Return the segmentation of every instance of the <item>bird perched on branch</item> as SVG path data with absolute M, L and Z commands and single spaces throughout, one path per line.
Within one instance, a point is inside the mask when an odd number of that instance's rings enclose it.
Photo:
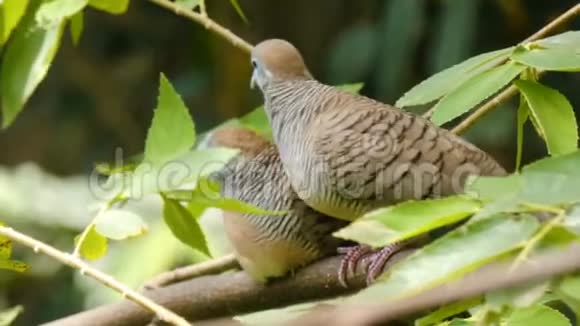
M 265 109 L 273 129 L 273 135 L 283 166 L 292 186 L 299 198 L 318 211 L 343 220 L 351 221 L 373 209 L 407 200 L 443 196 L 462 192 L 464 183 L 468 175 L 504 175 L 505 171 L 496 161 L 474 145 L 420 117 L 360 95 L 348 93 L 337 88 L 323 84 L 313 78 L 298 50 L 285 40 L 272 39 L 261 42 L 253 49 L 251 61 L 253 68 L 251 85 L 259 87 L 264 97 Z M 377 252 L 369 273 L 376 273 L 381 269 L 389 255 L 400 248 L 400 244 L 387 247 Z M 371 251 L 369 247 L 359 246 L 346 253 L 346 259 L 350 265 Z
M 342 241 L 330 235 L 348 223 L 324 215 L 310 208 L 296 196 L 284 171 L 275 146 L 249 129 L 228 127 L 214 131 L 210 138 L 207 145 L 240 149 L 240 154 L 232 160 L 220 171 L 211 177 L 221 184 L 222 196 L 239 200 L 269 211 L 283 211 L 287 214 L 270 216 L 229 212 L 224 212 L 224 226 L 240 264 L 246 272 L 258 281 L 265 281 L 270 278 L 280 277 L 293 270 L 323 257 L 335 254 Z

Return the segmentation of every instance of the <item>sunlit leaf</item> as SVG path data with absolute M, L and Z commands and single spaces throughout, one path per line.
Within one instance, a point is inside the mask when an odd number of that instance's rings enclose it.
M 4 269 L 6 270 L 10 270 L 18 272 L 23 272 L 28 271 L 29 267 L 26 263 L 18 261 L 12 260 L 0 260 L 0 270 Z
M 525 66 L 511 62 L 482 73 L 470 79 L 458 87 L 441 99 L 433 109 L 434 113 L 431 119 L 435 124 L 440 125 L 452 120 L 466 112 L 498 91 L 512 80 L 524 70 Z
M 78 45 L 81 36 L 84 28 L 84 15 L 83 11 L 80 11 L 74 15 L 70 18 L 70 28 L 71 38 L 73 42 L 74 45 Z
M 5 237 L 0 235 L 0 260 L 4 259 L 8 259 L 11 257 L 12 251 L 12 244 L 11 240 Z
M 507 48 L 478 55 L 438 73 L 430 77 L 414 87 L 406 93 L 396 103 L 396 107 L 403 107 L 423 104 L 431 102 L 440 98 L 446 95 L 471 78 L 484 72 L 499 64 L 508 57 L 513 48 Z
M 540 47 L 551 48 L 559 48 L 576 49 L 580 49 L 580 31 L 570 31 L 559 34 L 533 42 L 534 44 L 538 44 Z
M 121 240 L 143 234 L 147 231 L 147 226 L 141 217 L 133 212 L 117 209 L 110 209 L 112 210 L 107 210 L 98 216 L 95 221 L 95 230 L 102 235 L 115 240 Z
M 144 162 L 153 163 L 163 163 L 185 154 L 192 148 L 195 143 L 195 127 L 188 110 L 183 101 L 163 74 L 161 74 L 160 81 L 158 103 L 154 113 L 153 120 L 147 134 L 145 146 Z
M 515 310 L 507 320 L 505 323 L 506 326 L 543 326 L 547 325 L 554 326 L 571 326 L 570 321 L 560 312 L 544 305 L 536 305 L 534 306 Z
M 19 27 L 14 33 L 10 42 L 4 53 L 0 75 L 0 93 L 2 97 L 2 111 L 3 115 L 2 128 L 6 128 L 12 123 L 40 82 L 44 79 L 58 48 L 64 24 L 64 19 L 47 29 L 38 28 L 35 23 L 34 16 L 32 12 L 24 18 Z
M 0 326 L 7 326 L 12 325 L 13 322 L 24 310 L 23 306 L 18 305 L 8 309 L 0 311 Z
M 43 28 L 50 28 L 55 25 L 59 25 L 63 20 L 72 16 L 79 12 L 88 4 L 88 0 L 51 0 L 53 1 L 44 2 L 35 13 L 35 18 L 38 25 Z
M 271 211 L 234 199 L 221 197 L 219 193 L 207 186 L 198 186 L 191 194 L 190 205 L 197 205 L 201 207 L 213 207 L 232 212 L 244 213 L 260 215 L 282 215 L 288 213 L 281 211 L 282 212 Z M 200 184 L 206 184 L 204 179 Z
M 18 24 L 26 11 L 27 5 L 28 7 L 29 0 L 4 0 L 0 2 L 0 45 L 4 44 L 9 38 L 11 34 L 14 29 Z
M 97 9 L 108 12 L 112 14 L 120 14 L 124 13 L 127 9 L 129 5 L 129 0 L 89 0 L 89 5 Z
M 573 108 L 567 99 L 557 91 L 533 81 L 521 80 L 514 82 L 525 98 L 529 106 L 531 114 L 535 117 L 548 148 L 549 152 L 553 155 L 565 154 L 576 150 L 578 142 L 578 129 Z
M 564 223 L 565 228 L 566 227 L 573 232 L 578 235 L 580 235 L 580 205 L 574 205 L 574 206 L 570 208 L 566 215 Z
M 409 238 L 461 220 L 475 213 L 481 206 L 479 202 L 468 197 L 460 196 L 439 199 L 416 201 L 410 201 L 394 206 L 378 209 L 367 214 L 344 228 L 334 233 L 334 236 L 377 247 L 381 247 L 391 243 Z
M 94 226 L 90 226 L 90 228 L 84 240 L 80 246 L 80 254 L 84 257 L 90 260 L 96 260 L 102 257 L 106 254 L 108 246 L 107 238 L 102 235 L 96 231 Z M 80 236 L 75 237 L 75 244 L 79 245 L 78 243 Z
M 379 282 L 351 297 L 352 302 L 360 303 L 369 301 L 386 300 L 414 294 L 418 291 L 432 287 L 453 278 L 458 277 L 483 265 L 511 251 L 533 235 L 538 228 L 538 221 L 533 217 L 527 216 L 512 220 L 508 215 L 501 214 L 488 219 L 465 225 L 449 233 L 420 249 L 405 260 L 401 261 L 380 277 Z
M 196 218 L 193 217 L 190 212 L 177 201 L 163 197 L 164 204 L 163 209 L 163 215 L 165 222 L 172 232 L 179 240 L 193 248 L 198 250 L 209 256 L 209 251 L 205 237 L 201 228 Z
M 523 47 L 518 47 L 511 56 L 510 58 L 515 61 L 528 66 L 543 70 L 554 71 L 567 71 L 571 72 L 576 71 L 580 71 L 580 53 L 577 49 L 559 48 L 537 48 L 527 49 Z

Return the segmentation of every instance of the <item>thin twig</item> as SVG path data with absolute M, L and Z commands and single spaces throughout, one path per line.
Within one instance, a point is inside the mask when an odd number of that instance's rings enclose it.
M 154 3 L 173 12 L 178 15 L 185 17 L 203 26 L 208 30 L 222 37 L 236 47 L 248 53 L 252 50 L 253 46 L 228 29 L 217 23 L 206 15 L 199 13 L 168 0 L 148 0 Z
M 471 127 L 482 117 L 518 93 L 517 87 L 511 85 L 481 106 L 464 120 L 451 130 L 458 135 L 464 132 Z M 525 43 L 537 40 L 546 36 L 551 33 L 556 29 L 576 16 L 580 13 L 580 4 L 577 4 L 532 35 L 522 42 Z
M 158 275 L 145 283 L 144 288 L 149 290 L 166 286 L 172 284 L 204 275 L 217 274 L 230 270 L 238 268 L 239 264 L 234 254 L 230 254 L 225 256 L 192 265 L 181 267 Z
M 71 267 L 78 269 L 81 274 L 90 276 L 102 284 L 118 292 L 123 296 L 131 300 L 154 313 L 162 320 L 169 323 L 180 326 L 189 326 L 190 324 L 183 318 L 146 297 L 129 288 L 112 277 L 92 267 L 77 257 L 59 250 L 55 248 L 17 231 L 9 227 L 0 226 L 0 234 L 16 242 L 31 248 L 36 252 L 41 252 Z

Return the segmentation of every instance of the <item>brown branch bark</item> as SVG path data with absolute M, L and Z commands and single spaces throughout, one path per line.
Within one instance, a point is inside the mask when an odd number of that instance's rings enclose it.
M 365 274 L 361 267 L 349 281 L 350 286 L 347 290 L 338 283 L 337 272 L 341 257 L 330 257 L 297 271 L 293 276 L 275 281 L 267 285 L 257 284 L 244 272 L 229 273 L 218 275 L 204 276 L 165 287 L 144 292 L 145 295 L 153 301 L 190 320 L 199 320 L 222 317 L 285 306 L 302 302 L 339 296 L 361 289 L 365 283 Z M 82 326 L 103 325 L 113 326 L 146 324 L 154 317 L 151 312 L 127 300 L 99 307 L 44 324 L 48 326 Z M 398 252 L 387 264 L 388 268 L 412 252 L 412 249 Z
M 552 277 L 580 270 L 580 244 L 574 244 L 565 249 L 557 249 L 531 257 L 526 261 L 514 267 L 513 261 L 488 265 L 458 280 L 450 282 L 406 299 L 365 306 L 336 306 L 318 312 L 314 312 L 292 321 L 289 325 L 306 325 L 319 326 L 334 325 L 338 326 L 361 325 L 383 325 L 390 321 L 435 307 L 457 301 L 474 297 L 490 291 L 496 290 L 548 279 Z

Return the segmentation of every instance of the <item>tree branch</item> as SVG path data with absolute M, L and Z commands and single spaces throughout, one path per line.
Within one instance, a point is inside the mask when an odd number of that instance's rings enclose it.
M 217 274 L 234 269 L 239 268 L 239 264 L 234 254 L 229 254 L 225 256 L 191 265 L 178 268 L 158 275 L 145 283 L 144 288 L 149 290 L 165 286 L 186 280 L 205 275 Z
M 203 26 L 208 30 L 222 37 L 236 47 L 245 52 L 250 53 L 253 47 L 253 46 L 234 33 L 214 21 L 205 14 L 205 10 L 199 13 L 168 0 L 148 0 L 154 3 L 177 14 L 195 22 Z
M 563 249 L 556 249 L 530 257 L 526 262 L 522 263 L 514 268 L 513 261 L 488 265 L 458 280 L 450 282 L 423 292 L 417 295 L 400 300 L 365 306 L 336 306 L 317 312 L 313 312 L 295 320 L 291 321 L 290 325 L 310 325 L 314 326 L 339 325 L 378 325 L 431 308 L 457 301 L 474 297 L 490 291 L 512 287 L 523 284 L 545 280 L 555 276 L 573 272 L 580 269 L 580 244 L 575 244 Z
M 299 270 L 293 276 L 275 281 L 268 285 L 258 284 L 243 271 L 218 275 L 203 276 L 190 280 L 165 287 L 144 292 L 148 298 L 191 320 L 197 320 L 222 317 L 280 307 L 307 301 L 329 298 L 350 293 L 360 289 L 365 285 L 365 272 L 361 267 L 349 280 L 350 287 L 346 289 L 339 284 L 337 271 L 342 257 L 330 257 Z M 151 312 L 138 306 L 132 302 L 125 300 L 124 301 L 99 307 L 73 315 L 45 324 L 47 326 L 107 325 L 111 326 L 132 325 L 144 325 L 154 317 Z M 385 268 L 389 268 L 394 264 L 414 251 L 410 249 L 399 252 L 388 262 Z
M 81 274 L 90 276 L 102 284 L 120 293 L 124 296 L 148 310 L 150 314 L 155 314 L 162 320 L 180 326 L 189 326 L 188 322 L 178 315 L 129 288 L 112 277 L 90 266 L 76 256 L 60 251 L 55 248 L 19 232 L 9 227 L 0 226 L 0 234 L 16 242 L 32 248 L 36 252 L 41 252 L 69 266 L 80 270 Z

